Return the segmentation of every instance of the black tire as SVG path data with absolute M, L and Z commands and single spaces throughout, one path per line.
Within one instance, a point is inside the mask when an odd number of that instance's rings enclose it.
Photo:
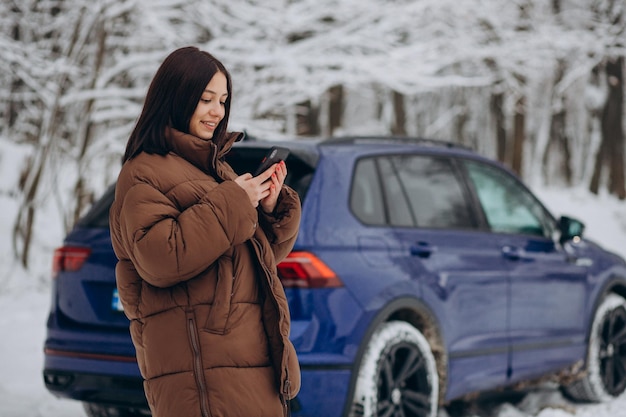
M 590 333 L 585 377 L 564 388 L 566 394 L 575 400 L 587 402 L 600 402 L 609 400 L 617 397 L 625 391 L 626 387 L 626 299 L 616 294 L 609 294 L 602 302 L 596 312 Z
M 437 416 L 439 387 L 435 360 L 428 342 L 416 328 L 405 322 L 391 321 L 383 324 L 373 333 L 360 363 L 350 415 L 352 417 L 433 417 Z
M 109 406 L 95 403 L 83 402 L 83 407 L 87 416 L 90 417 L 144 417 L 151 416 L 149 409 L 128 408 L 113 406 Z

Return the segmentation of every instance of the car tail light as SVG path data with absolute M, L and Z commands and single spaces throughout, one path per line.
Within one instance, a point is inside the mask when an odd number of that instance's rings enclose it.
M 311 288 L 321 288 L 342 287 L 343 284 L 337 275 L 324 263 L 314 255 L 308 252 L 291 252 L 287 258 L 278 264 L 278 274 L 284 287 Z
M 82 266 L 91 253 L 91 249 L 84 247 L 64 246 L 55 250 L 53 258 L 53 265 L 52 267 L 53 277 L 57 276 L 59 272 L 66 271 L 78 271 Z

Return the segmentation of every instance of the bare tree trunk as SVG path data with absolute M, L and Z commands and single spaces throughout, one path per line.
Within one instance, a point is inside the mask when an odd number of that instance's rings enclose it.
M 623 75 L 624 57 L 607 61 L 605 69 L 607 75 L 608 93 L 601 117 L 601 143 L 597 154 L 593 173 L 589 188 L 591 192 L 597 194 L 600 188 L 602 175 L 606 163 L 608 167 L 609 176 L 608 191 L 621 199 L 626 199 L 626 190 L 624 174 L 624 140 L 623 117 L 623 102 L 624 96 Z
M 624 173 L 624 133 L 623 122 L 624 78 L 623 74 L 624 62 L 624 57 L 609 60 L 606 67 L 607 79 L 609 90 L 607 101 L 602 114 L 602 135 L 610 150 L 609 171 L 609 192 L 615 195 L 622 200 L 626 198 L 626 191 Z
M 602 174 L 603 163 L 607 152 L 606 146 L 606 142 L 603 137 L 602 139 L 595 158 L 594 170 L 590 181 L 589 190 L 594 194 L 598 194 L 600 185 L 600 181 Z
M 468 137 L 467 139 L 466 126 L 469 119 L 469 112 L 467 109 L 467 104 L 464 105 L 464 110 L 460 112 L 456 118 L 454 123 L 455 127 L 455 140 L 462 144 L 466 144 L 470 141 Z
M 310 99 L 307 101 L 296 105 L 297 110 L 296 121 L 296 134 L 299 136 L 312 136 L 319 135 L 320 133 L 319 117 L 320 113 L 319 107 L 313 105 Z
M 22 266 L 28 267 L 28 263 L 35 213 L 34 201 L 37 190 L 45 164 L 45 159 L 35 166 L 34 162 L 25 167 L 20 179 L 20 187 L 24 192 L 24 202 L 19 210 L 18 215 L 13 227 L 13 248 Z M 45 155 L 48 152 L 43 151 Z M 27 185 L 30 181 L 31 185 Z
M 404 95 L 396 91 L 393 91 L 393 103 L 394 115 L 393 124 L 391 127 L 391 134 L 398 135 L 402 136 L 406 135 L 406 115 L 404 101 Z
M 85 184 L 84 177 L 89 168 L 89 162 L 84 160 L 92 139 L 93 131 L 93 125 L 91 121 L 91 117 L 95 100 L 91 99 L 86 102 L 84 113 L 81 121 L 83 126 L 78 130 L 82 134 L 76 139 L 80 141 L 79 146 L 79 153 L 77 157 L 77 163 L 79 170 L 79 174 L 74 189 L 76 198 L 72 217 L 65 225 L 65 230 L 68 230 L 78 219 L 84 208 L 93 202 L 93 195 L 85 189 Z M 92 77 L 89 88 L 95 90 L 100 72 L 104 64 L 104 58 L 106 51 L 106 43 L 107 33 L 104 23 L 101 19 L 97 25 L 97 49 L 93 68 Z
M 572 175 L 572 170 L 570 165 L 571 159 L 571 154 L 569 140 L 567 136 L 565 127 L 566 116 L 566 112 L 562 104 L 563 96 L 558 96 L 553 92 L 552 100 L 553 104 L 552 106 L 554 111 L 550 123 L 550 130 L 548 140 L 542 161 L 544 176 L 548 181 L 554 173 L 548 165 L 552 162 L 550 155 L 556 152 L 557 158 L 561 163 L 558 175 L 565 180 L 568 185 L 571 185 Z M 559 60 L 557 67 L 554 83 L 555 86 L 561 82 L 565 73 L 565 63 L 561 60 Z
M 54 107 L 47 111 L 43 118 L 43 125 L 39 135 L 41 139 L 39 148 L 36 156 L 29 165 L 25 169 L 25 174 L 21 183 L 22 193 L 22 199 L 13 230 L 13 249 L 21 263 L 26 269 L 28 266 L 28 258 L 32 236 L 32 230 L 36 213 L 36 199 L 41 182 L 42 174 L 44 171 L 50 156 L 50 150 L 53 139 L 53 132 L 57 123 L 58 113 L 58 97 Z
M 551 175 L 549 164 L 551 163 L 550 154 L 555 151 L 561 164 L 559 171 L 559 176 L 564 179 L 567 185 L 571 185 L 572 180 L 571 155 L 569 140 L 566 134 L 565 127 L 566 113 L 564 109 L 552 115 L 550 130 L 550 139 L 542 163 L 544 168 L 545 178 L 549 179 Z
M 328 119 L 329 133 L 331 137 L 335 129 L 341 126 L 342 115 L 343 111 L 343 85 L 337 85 L 330 88 L 328 93 L 330 98 Z
M 14 125 L 18 117 L 19 107 L 18 103 L 11 98 L 14 93 L 18 92 L 23 85 L 23 81 L 17 76 L 13 75 L 12 77 L 10 93 L 11 93 L 7 101 L 7 127 L 10 128 Z M 14 41 L 18 42 L 21 40 L 20 29 L 19 25 L 16 22 L 11 32 L 12 38 Z
M 496 144 L 497 148 L 496 152 L 498 160 L 503 163 L 507 163 L 507 147 L 505 121 L 505 117 L 503 109 L 504 97 L 503 93 L 500 92 L 492 94 L 490 102 L 491 112 L 495 121 L 495 126 Z
M 511 157 L 511 167 L 514 172 L 521 176 L 522 175 L 523 157 L 523 152 L 526 134 L 525 123 L 525 98 L 521 97 L 516 104 L 514 119 L 513 134 L 513 149 Z

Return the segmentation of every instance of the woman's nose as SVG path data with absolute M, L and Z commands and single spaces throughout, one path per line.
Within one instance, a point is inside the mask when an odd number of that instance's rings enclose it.
M 218 105 L 213 105 L 209 110 L 210 114 L 214 116 L 218 116 L 223 117 L 223 116 L 225 112 L 224 107 L 219 103 L 216 104 Z

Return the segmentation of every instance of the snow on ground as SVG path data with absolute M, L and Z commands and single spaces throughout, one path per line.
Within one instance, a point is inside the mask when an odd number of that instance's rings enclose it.
M 3 295 L 0 299 L 0 332 L 3 340 L 0 346 L 0 392 L 0 417 L 84 417 L 81 405 L 77 402 L 57 399 L 45 390 L 42 377 L 43 359 L 43 343 L 45 335 L 45 325 L 49 302 L 49 294 L 42 292 L 17 292 L 12 295 Z
M 10 226 L 0 221 L 0 282 L 11 283 L 0 292 L 0 334 L 2 338 L 0 345 L 0 411 L 0 417 L 84 417 L 81 405 L 73 401 L 57 399 L 46 391 L 42 379 L 43 355 L 42 348 L 45 335 L 45 325 L 50 296 L 39 278 L 33 279 L 16 267 L 8 268 L 6 263 L 10 257 Z M 586 235 L 616 252 L 626 257 L 626 203 L 607 195 L 591 196 L 585 189 L 535 189 L 538 195 L 555 215 L 566 214 L 584 221 L 587 226 Z M 466 417 L 626 417 L 626 395 L 605 404 L 574 404 L 564 399 L 555 387 L 547 387 L 525 397 L 523 401 L 515 406 L 505 402 L 485 410 L 466 412 Z M 9 200 L 0 196 L 0 205 L 4 214 L 11 209 Z M 50 259 L 50 254 L 41 253 L 41 257 Z M 446 417 L 447 412 L 441 411 L 439 417 Z M 32 283 L 20 287 L 19 282 Z M 61 240 L 52 236 L 48 241 Z M 44 270 L 37 270 L 37 274 L 45 274 Z

